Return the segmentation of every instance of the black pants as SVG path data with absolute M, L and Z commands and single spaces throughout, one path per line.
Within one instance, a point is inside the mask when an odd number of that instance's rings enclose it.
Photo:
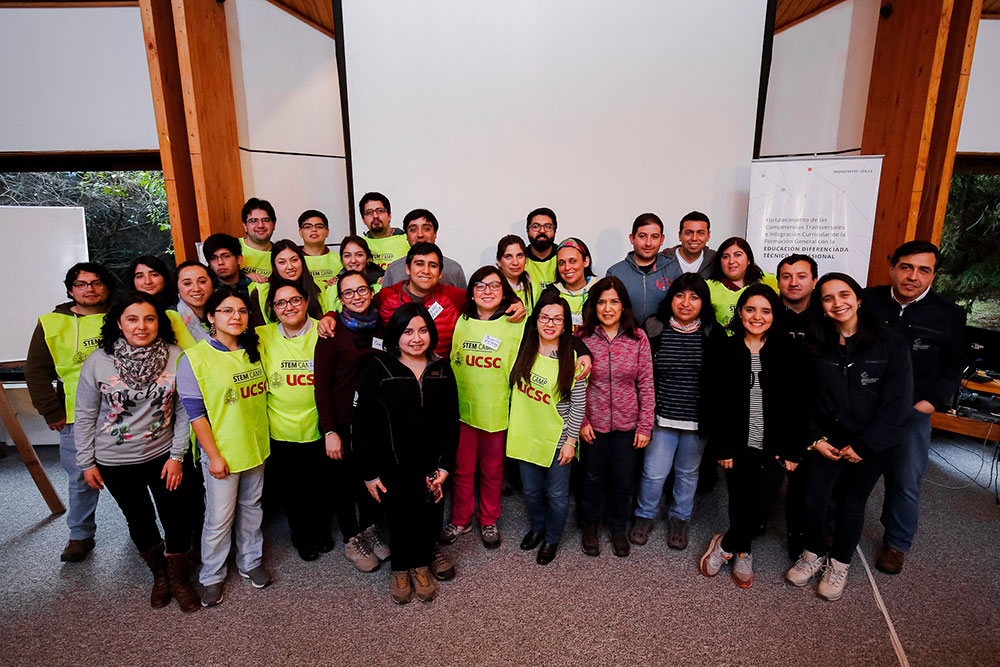
M 380 506 L 368 492 L 357 466 L 357 458 L 352 446 L 351 423 L 337 425 L 336 430 L 342 441 L 343 458 L 339 461 L 328 459 L 328 480 L 332 487 L 334 511 L 345 543 L 352 537 L 379 521 L 382 514 Z
M 184 508 L 184 514 L 188 522 L 192 538 L 192 545 L 199 548 L 204 521 L 205 509 L 205 493 L 202 467 L 194 462 L 194 458 L 190 448 L 185 453 L 183 465 L 183 482 L 180 488 L 183 496 Z
M 418 471 L 396 468 L 380 477 L 387 490 L 382 496 L 390 530 L 391 570 L 404 571 L 412 568 L 428 566 L 431 560 L 441 525 L 442 503 L 434 503 L 428 497 L 425 477 Z
M 580 499 L 583 519 L 587 523 L 601 522 L 606 488 L 608 497 L 607 520 L 611 535 L 624 535 L 631 508 L 636 452 L 633 446 L 635 431 L 614 431 L 607 433 L 595 433 L 594 443 L 583 442 L 580 459 L 584 472 Z
M 162 541 L 156 522 L 157 513 L 163 526 L 166 553 L 176 554 L 189 552 L 191 545 L 191 532 L 185 513 L 183 486 L 170 492 L 166 488 L 166 480 L 161 478 L 162 469 L 169 457 L 169 452 L 164 454 L 144 463 L 113 466 L 97 464 L 97 468 L 103 479 L 106 487 L 119 506 L 126 519 L 130 536 L 139 552 L 147 552 Z
M 305 443 L 272 440 L 267 472 L 274 484 L 279 496 L 284 502 L 293 545 L 299 548 L 317 545 L 323 541 L 329 542 L 332 516 L 331 504 L 326 496 L 329 492 L 329 482 L 324 473 L 329 468 L 323 440 Z
M 766 523 L 778 494 L 785 475 L 784 465 L 761 450 L 748 448 L 734 456 L 732 468 L 725 470 L 729 497 L 728 511 L 730 526 L 723 538 L 721 545 L 724 550 L 731 553 L 750 553 L 752 540 L 761 525 Z
M 801 544 L 803 539 L 805 519 L 803 506 L 804 501 L 803 475 L 801 466 L 794 471 L 786 473 L 788 480 L 785 497 L 786 531 L 790 543 Z
M 828 551 L 831 557 L 843 563 L 849 563 L 855 548 L 859 543 L 864 524 L 866 503 L 877 481 L 894 457 L 896 450 L 892 449 L 866 457 L 857 463 L 831 460 L 814 451 L 806 453 L 801 470 L 804 493 L 805 540 L 804 545 L 806 549 L 819 555 L 826 555 L 827 511 L 836 486 L 838 490 L 832 548 Z

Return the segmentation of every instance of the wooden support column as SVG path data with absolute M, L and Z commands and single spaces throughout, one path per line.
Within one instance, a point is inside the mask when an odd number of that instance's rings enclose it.
M 952 13 L 937 102 L 922 200 L 914 238 L 929 240 L 936 244 L 940 242 L 951 182 L 957 145 L 982 7 L 984 0 L 954 0 L 954 8 Z
M 898 245 L 915 237 L 931 142 L 936 107 L 954 0 L 921 0 L 917 2 L 894 2 L 883 0 L 876 42 L 861 149 L 863 155 L 884 154 L 868 278 L 869 284 L 884 282 L 889 258 Z

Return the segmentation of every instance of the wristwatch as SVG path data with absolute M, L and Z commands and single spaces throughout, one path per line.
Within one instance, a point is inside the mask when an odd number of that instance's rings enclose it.
M 828 437 L 824 436 L 819 439 L 813 442 L 807 449 L 807 451 L 811 451 L 815 450 L 818 444 L 822 442 L 827 442 L 827 438 Z

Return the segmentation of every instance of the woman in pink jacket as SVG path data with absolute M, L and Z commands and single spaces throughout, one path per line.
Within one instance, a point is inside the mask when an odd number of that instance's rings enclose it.
M 581 509 L 583 520 L 582 550 L 589 556 L 598 556 L 600 552 L 599 524 L 601 520 L 605 485 L 611 489 L 606 515 L 614 554 L 620 557 L 629 556 L 630 544 L 626 536 L 626 526 L 630 511 L 637 450 L 644 448 L 650 440 L 654 419 L 655 393 L 650 345 L 646 335 L 636 324 L 627 290 L 619 278 L 610 276 L 595 282 L 583 307 L 583 323 L 578 334 L 593 354 L 593 367 L 587 392 L 586 415 L 580 432 L 584 444 L 580 456 L 584 471 L 581 493 Z

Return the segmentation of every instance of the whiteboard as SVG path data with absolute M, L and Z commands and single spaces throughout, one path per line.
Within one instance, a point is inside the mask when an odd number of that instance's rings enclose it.
M 58 304 L 69 300 L 63 281 L 67 271 L 73 264 L 89 260 L 84 212 L 83 207 L 18 207 L 0 206 L 0 238 L 5 239 L 0 245 L 0 270 L 5 288 L 3 299 L 3 324 L 0 328 L 0 361 L 25 360 L 31 337 L 40 315 L 51 311 Z

